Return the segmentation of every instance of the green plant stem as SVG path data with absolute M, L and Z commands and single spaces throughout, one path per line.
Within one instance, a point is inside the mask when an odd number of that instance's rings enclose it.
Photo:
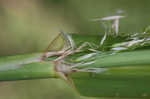
M 103 68 L 114 67 L 127 66 L 144 65 L 150 65 L 150 50 L 139 50 L 135 51 L 123 52 L 112 55 L 110 55 L 103 57 L 99 56 L 101 57 L 98 56 L 95 63 L 91 66 L 94 67 L 105 67 Z
M 12 80 L 17 80 L 34 79 L 51 78 L 55 78 L 57 77 L 55 73 L 54 66 L 53 62 L 43 61 L 40 60 L 42 54 L 40 53 L 37 53 L 33 54 L 27 54 L 14 56 L 10 56 L 0 57 L 0 79 L 1 81 Z M 101 67 L 105 68 L 112 67 L 128 66 L 143 65 L 149 65 L 150 63 L 150 54 L 149 56 L 150 50 L 139 50 L 141 51 L 136 51 L 117 53 L 119 54 L 103 57 L 104 58 L 99 58 L 97 59 L 95 64 L 92 65 L 92 68 L 97 67 L 101 68 Z M 90 65 L 89 67 L 91 67 Z
M 111 97 L 109 98 L 115 97 L 115 99 L 118 97 L 123 98 L 128 98 L 149 99 L 150 97 L 150 85 L 149 87 L 150 81 L 150 54 L 149 56 L 150 50 L 138 50 L 140 51 L 123 52 L 116 54 L 103 57 L 98 56 L 95 63 L 91 65 L 89 65 L 89 68 L 94 68 L 94 67 L 98 68 L 105 69 L 103 72 L 95 73 L 80 72 L 72 73 L 70 76 L 72 79 L 76 87 L 80 94 L 84 96 L 95 97 Z
M 56 78 L 56 76 L 54 70 L 54 66 L 53 62 L 44 62 L 40 60 L 42 54 L 40 53 L 36 53 L 32 54 L 28 54 L 12 56 L 8 56 L 0 57 L 0 81 L 18 80 L 34 79 L 51 78 Z
M 0 74 L 0 81 L 4 81 L 17 80 L 23 80 L 36 79 L 51 78 L 56 78 L 56 76 L 54 70 L 54 64 L 51 62 L 45 63 L 47 62 L 35 62 L 37 63 L 32 63 L 23 65 L 18 68 L 14 70 L 1 71 Z

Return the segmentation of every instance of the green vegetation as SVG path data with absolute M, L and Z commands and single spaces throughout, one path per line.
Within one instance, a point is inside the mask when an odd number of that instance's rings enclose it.
M 41 99 L 58 99 L 60 98 L 65 99 L 84 98 L 74 94 L 76 89 L 82 96 L 86 96 L 85 98 L 94 97 L 107 97 L 116 99 L 116 97 L 121 98 L 149 98 L 150 68 L 149 56 L 150 36 L 149 21 L 149 0 L 140 1 L 142 0 L 112 0 L 108 1 L 104 0 L 95 0 L 93 1 L 89 0 L 85 1 L 77 0 L 71 0 L 67 1 L 63 0 L 45 0 L 41 1 L 29 0 L 24 0 L 6 1 L 0 1 L 0 47 L 0 75 L 1 85 L 0 87 L 1 91 L 0 98 L 5 99 L 34 99 L 32 98 Z M 70 37 L 66 32 L 60 36 L 59 33 L 58 28 L 68 32 L 72 32 Z M 50 42 L 54 42 L 48 48 L 48 53 L 43 54 L 46 48 Z M 116 16 L 124 19 L 119 20 L 110 18 L 116 18 Z M 52 55 L 51 51 L 56 51 Z M 103 23 L 101 27 L 99 23 Z M 59 55 L 55 54 L 59 51 Z M 67 83 L 70 87 L 70 89 L 68 88 Z M 105 16 L 111 16 L 109 17 L 103 17 Z M 120 29 L 118 23 L 120 23 Z

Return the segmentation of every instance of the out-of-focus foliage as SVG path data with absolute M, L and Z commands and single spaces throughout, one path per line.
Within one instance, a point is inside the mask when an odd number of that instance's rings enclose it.
M 0 51 L 1 51 L 0 55 L 11 55 L 17 53 L 33 52 L 38 51 L 44 51 L 53 38 L 55 38 L 59 32 L 58 28 L 61 28 L 67 31 L 74 31 L 73 26 L 66 21 L 64 16 L 63 15 L 63 9 L 61 9 L 61 5 L 58 5 L 54 3 L 49 2 L 48 5 L 39 0 L 38 2 L 34 0 L 13 0 L 15 1 L 7 0 L 2 0 L 4 1 L 0 1 L 1 10 L 0 17 L 1 24 L 0 22 L 0 43 L 1 47 Z

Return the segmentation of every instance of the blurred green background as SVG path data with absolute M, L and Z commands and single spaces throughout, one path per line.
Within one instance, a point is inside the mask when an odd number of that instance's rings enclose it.
M 48 45 L 56 36 L 59 32 L 58 28 L 60 28 L 66 32 L 77 33 L 88 33 L 90 34 L 103 33 L 104 31 L 103 27 L 101 26 L 99 22 L 92 22 L 91 19 L 100 18 L 102 17 L 114 15 L 116 11 L 124 11 L 123 15 L 127 17 L 121 20 L 120 32 L 127 33 L 138 32 L 142 30 L 142 29 L 150 24 L 150 6 L 149 8 L 150 0 L 0 0 L 0 56 L 22 54 L 20 53 L 43 52 Z M 94 99 L 92 98 L 86 98 L 80 96 L 76 93 L 61 80 L 51 79 L 47 79 L 43 80 L 34 80 L 11 82 L 0 82 L 0 99 L 59 99 Z

